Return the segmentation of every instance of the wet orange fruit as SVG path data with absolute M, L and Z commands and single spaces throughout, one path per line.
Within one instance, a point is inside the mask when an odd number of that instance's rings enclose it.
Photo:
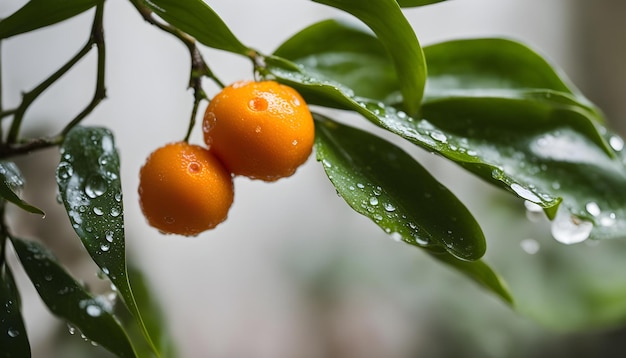
M 213 228 L 225 220 L 234 198 L 233 180 L 229 171 L 205 148 L 183 142 L 177 142 L 168 144 L 155 150 L 147 159 L 140 171 L 138 192 L 141 209 L 149 224 L 163 232 L 167 233 L 191 236 Z
M 226 87 L 211 100 L 204 115 L 203 128 L 205 142 L 211 150 L 233 174 L 266 181 L 273 181 L 290 176 L 304 163 L 311 154 L 314 141 L 314 122 L 307 105 L 299 93 L 292 88 L 273 81 L 241 81 Z

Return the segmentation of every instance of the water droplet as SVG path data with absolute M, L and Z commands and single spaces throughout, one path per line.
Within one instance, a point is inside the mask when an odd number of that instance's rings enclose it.
M 564 244 L 575 244 L 584 241 L 589 238 L 590 235 L 593 228 L 593 223 L 581 219 L 571 214 L 564 208 L 559 208 L 552 224 L 551 228 L 551 232 L 554 239 Z
M 70 178 L 73 174 L 73 166 L 69 163 L 65 162 L 61 162 L 58 166 L 56 172 L 57 178 L 61 180 L 66 180 Z
M 93 210 L 94 213 L 99 216 L 103 215 L 104 212 L 103 211 L 100 207 L 94 207 Z
M 601 214 L 601 210 L 597 203 L 593 202 L 588 202 L 585 207 L 588 213 L 592 215 L 593 216 L 597 216 Z
M 106 267 L 102 267 L 101 269 L 104 274 L 109 275 L 110 272 L 108 268 Z
M 364 184 L 360 183 L 357 183 L 357 187 L 361 189 L 363 189 L 365 187 Z
M 369 202 L 370 204 L 376 206 L 374 205 L 378 205 L 379 202 L 377 198 L 375 197 L 370 197 Z
M 77 329 L 72 325 L 68 323 L 67 325 L 69 334 L 72 335 L 74 335 L 76 333 Z
M 525 199 L 532 202 L 541 202 L 540 198 L 532 192 L 529 190 L 516 183 L 515 183 L 510 186 L 511 188 L 516 194 Z
M 433 132 L 429 134 L 431 135 L 430 136 L 437 141 L 443 143 L 447 143 L 447 138 L 443 133 L 439 132 Z
M 52 281 L 53 278 L 52 275 L 48 274 L 47 273 L 44 277 L 45 280 L 49 282 Z
M 89 177 L 85 186 L 85 194 L 89 197 L 93 199 L 98 197 L 102 195 L 106 192 L 107 188 L 107 183 L 103 178 L 98 175 L 93 175 Z
M 536 222 L 540 220 L 544 217 L 543 212 L 543 208 L 537 204 L 529 201 L 524 201 L 524 205 L 526 209 L 526 215 L 529 220 L 533 222 Z
M 12 338 L 18 337 L 20 333 L 19 330 L 15 329 L 11 327 L 7 331 L 8 336 Z
M 101 146 L 104 152 L 109 152 L 113 151 L 113 141 L 111 137 L 105 136 L 103 138 L 102 136 Z
M 391 239 L 397 242 L 403 241 L 402 240 L 402 235 L 399 233 L 397 232 L 393 232 L 389 235 Z
M 109 230 L 105 232 L 105 239 L 110 243 L 112 243 L 114 238 L 114 232 Z
M 101 244 L 101 246 L 100 247 L 103 252 L 108 252 L 110 249 L 110 244 L 106 243 L 108 244 Z
M 531 255 L 533 255 L 537 253 L 540 249 L 540 245 L 536 240 L 528 238 L 521 241 L 520 244 L 521 248 L 527 253 Z
M 113 217 L 118 217 L 121 213 L 120 209 L 116 207 L 112 207 L 114 208 L 111 208 L 110 215 Z
M 332 165 L 328 160 L 324 159 L 323 158 L 322 162 L 327 168 L 331 168 L 332 166 Z
M 292 141 L 292 145 L 295 146 L 299 145 L 298 144 L 298 140 L 293 139 L 295 140 Z
M 612 148 L 616 151 L 621 151 L 624 147 L 624 143 L 623 139 L 618 136 L 611 136 L 609 140 L 609 143 Z
M 384 203 L 384 206 L 383 204 L 384 209 L 388 212 L 392 212 L 396 210 L 395 206 L 393 204 L 389 203 Z
M 114 197 L 115 201 L 120 202 L 122 201 L 122 193 L 118 192 L 119 193 L 115 193 Z

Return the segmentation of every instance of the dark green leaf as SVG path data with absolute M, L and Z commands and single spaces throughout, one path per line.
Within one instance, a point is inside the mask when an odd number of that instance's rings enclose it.
M 305 68 L 307 72 L 313 72 L 324 78 L 332 79 L 352 89 L 356 95 L 383 101 L 389 98 L 398 97 L 400 87 L 393 64 L 389 55 L 382 44 L 369 29 L 356 26 L 344 21 L 326 20 L 310 26 L 293 36 L 281 45 L 274 54 L 292 61 Z
M 512 305 L 514 301 L 504 281 L 482 260 L 474 261 L 462 261 L 445 252 L 440 252 L 428 250 L 428 253 L 434 258 L 454 268 L 472 279 L 481 286 L 491 291 L 500 297 L 507 303 Z
M 12 238 L 13 245 L 27 274 L 44 302 L 51 312 L 79 329 L 83 335 L 120 357 L 137 357 L 125 332 L 111 313 L 112 309 L 111 303 L 102 297 L 94 297 L 87 291 L 62 268 L 50 252 L 42 245 L 32 241 L 28 241 Z
M 185 1 L 175 0 L 144 0 L 144 3 L 155 13 L 172 25 L 194 37 L 201 43 L 210 47 L 243 55 L 247 55 L 251 50 L 239 41 L 215 11 L 214 11 L 204 2 L 200 0 L 189 0 Z
M 92 258 L 117 288 L 125 303 L 143 329 L 147 340 L 153 345 L 150 336 L 143 323 L 142 317 L 134 299 L 127 275 L 125 252 L 125 243 L 122 196 L 119 168 L 119 160 L 112 133 L 106 128 L 76 126 L 67 134 L 61 149 L 62 158 L 57 168 L 56 174 L 60 195 L 74 229 Z
M 476 260 L 484 254 L 486 245 L 483 234 L 478 224 L 464 205 L 445 187 L 434 179 L 426 170 L 409 155 L 396 146 L 369 133 L 345 126 L 316 114 L 317 121 L 315 146 L 318 160 L 323 162 L 325 171 L 339 193 L 354 210 L 368 217 L 394 238 L 417 246 L 446 251 L 458 258 L 465 260 Z
M 29 204 L 20 198 L 18 196 L 15 192 L 21 190 L 24 184 L 24 180 L 18 167 L 12 162 L 0 161 L 0 197 L 16 205 L 26 211 L 44 216 L 45 214 L 42 210 Z
M 8 17 L 0 21 L 0 39 L 6 38 L 34 30 L 57 23 L 70 18 L 104 2 L 104 0 L 30 0 L 24 6 Z
M 426 101 L 440 97 L 459 96 L 521 97 L 530 96 L 534 91 L 541 90 L 535 99 L 554 101 L 578 106 L 590 112 L 591 116 L 601 117 L 599 110 L 587 99 L 583 96 L 577 88 L 542 57 L 534 51 L 521 43 L 505 39 L 488 38 L 484 39 L 470 39 L 449 41 L 425 47 L 424 51 L 429 69 L 427 85 Z M 547 98 L 543 94 L 549 94 Z
M 397 2 L 385 0 L 355 1 L 347 0 L 313 0 L 316 2 L 332 6 L 347 12 L 357 17 L 371 28 L 391 55 L 400 83 L 400 88 L 403 98 L 403 107 L 409 114 L 414 115 L 418 113 L 424 90 L 426 75 L 426 65 L 423 53 L 416 36 L 410 24 L 403 14 Z
M 31 351 L 29 341 L 20 310 L 21 306 L 19 292 L 16 286 L 11 270 L 6 264 L 0 265 L 0 347 L 2 347 L 2 353 L 4 357 L 31 357 Z
M 397 0 L 397 1 L 401 7 L 412 7 L 423 6 L 437 3 L 442 2 L 447 0 Z
M 595 224 L 590 237 L 599 238 L 623 237 L 626 227 L 626 195 L 622 189 L 626 183 L 623 154 L 623 140 L 604 127 L 598 111 L 571 86 L 560 80 L 555 71 L 526 47 L 505 41 L 498 46 L 487 47 L 496 55 L 500 47 L 513 58 L 516 52 L 524 60 L 512 61 L 520 66 L 534 66 L 544 76 L 536 79 L 526 78 L 523 70 L 514 68 L 499 71 L 493 70 L 494 65 L 479 56 L 458 51 L 460 55 L 452 60 L 441 54 L 442 63 L 428 65 L 433 68 L 433 85 L 427 85 L 421 120 L 417 120 L 383 102 L 357 96 L 343 84 L 329 80 L 276 56 L 267 60 L 269 73 L 300 91 L 309 103 L 353 110 L 374 123 L 428 150 L 439 153 L 493 184 L 542 207 L 551 219 L 557 218 L 557 209 L 562 201 L 565 209 L 553 227 L 564 242 L 574 242 L 565 236 L 583 238 L 591 228 L 587 222 Z M 475 70 L 485 76 L 471 81 L 471 74 Z M 465 46 L 464 42 L 453 42 L 449 52 L 450 56 L 458 52 L 453 49 L 455 43 Z M 452 66 L 450 76 L 446 75 L 445 62 Z M 462 61 L 470 61 L 464 66 L 472 70 L 463 71 Z M 526 88 L 532 84 L 543 88 Z

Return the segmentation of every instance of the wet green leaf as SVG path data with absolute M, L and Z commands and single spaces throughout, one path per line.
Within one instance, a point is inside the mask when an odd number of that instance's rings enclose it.
M 8 17 L 0 21 L 0 39 L 6 38 L 34 30 L 57 23 L 70 18 L 104 2 L 104 0 L 31 0 L 22 7 Z
M 185 1 L 175 0 L 144 0 L 144 3 L 153 11 L 167 22 L 197 39 L 201 43 L 210 47 L 243 55 L 247 55 L 251 50 L 239 41 L 215 11 L 214 11 L 204 2 L 200 0 L 189 0 Z
M 437 181 L 418 163 L 408 154 L 394 145 L 369 133 L 334 122 L 316 114 L 316 149 L 317 159 L 322 162 L 325 171 L 338 192 L 354 210 L 368 217 L 395 239 L 404 241 L 413 245 L 446 251 L 458 258 L 465 260 L 476 260 L 484 254 L 486 245 L 483 234 L 478 224 L 465 206 L 444 186 Z
M 546 62 L 525 46 L 506 40 L 487 40 L 494 46 L 484 46 L 483 40 L 475 40 L 483 52 L 492 51 L 486 55 L 473 54 L 466 47 L 471 40 L 450 42 L 445 52 L 436 44 L 438 54 L 428 58 L 431 70 L 422 109 L 422 119 L 415 119 L 386 102 L 360 97 L 344 84 L 320 76 L 316 72 L 278 57 L 267 58 L 268 71 L 280 81 L 288 84 L 300 91 L 309 103 L 351 110 L 361 114 L 370 121 L 430 151 L 438 153 L 500 188 L 542 207 L 551 219 L 558 219 L 553 227 L 564 242 L 574 242 L 566 236 L 582 238 L 590 235 L 594 238 L 623 238 L 626 226 L 626 194 L 621 188 L 626 184 L 623 153 L 624 141 L 602 125 L 603 119 L 598 110 Z M 542 75 L 535 77 L 526 74 L 533 69 Z M 561 202 L 564 209 L 562 215 L 556 215 Z M 429 57 L 430 47 L 424 51 Z M 494 64 L 487 60 L 494 57 Z
M 0 197 L 16 205 L 26 211 L 44 216 L 45 214 L 42 210 L 29 204 L 20 198 L 15 192 L 21 190 L 24 185 L 24 180 L 18 167 L 12 162 L 0 161 Z
M 127 274 L 126 264 L 122 193 L 119 170 L 120 164 L 112 133 L 106 128 L 76 126 L 67 134 L 61 149 L 61 160 L 57 168 L 56 176 L 60 195 L 74 229 L 92 258 L 117 288 L 125 303 L 144 331 L 146 338 L 153 347 L 151 335 L 146 329 L 134 298 Z
M 5 357 L 30 357 L 31 351 L 27 334 L 21 313 L 21 305 L 19 291 L 15 284 L 14 278 L 10 269 L 5 263 L 0 266 L 0 346 Z
M 437 3 L 442 2 L 447 0 L 397 0 L 398 4 L 402 7 L 412 7 L 423 6 Z
M 488 265 L 478 259 L 483 255 L 485 248 L 484 236 L 477 222 L 461 202 L 405 152 L 388 142 L 361 130 L 353 129 L 316 114 L 316 155 L 340 196 L 357 212 L 369 218 L 386 232 L 395 240 L 399 240 L 424 249 L 434 258 L 451 266 L 466 275 L 510 304 L 513 300 L 503 282 Z
M 35 242 L 12 238 L 13 245 L 25 270 L 43 301 L 53 314 L 65 320 L 88 338 L 120 357 L 136 357 L 127 335 L 116 319 L 111 313 L 112 309 L 111 302 L 100 296 L 95 297 L 88 292 L 62 268 L 50 252 L 42 245 Z
M 426 65 L 424 55 L 417 38 L 410 24 L 403 14 L 397 2 L 385 0 L 357 1 L 343 0 L 313 0 L 313 1 L 335 7 L 351 14 L 363 21 L 378 37 L 389 53 L 397 73 L 403 98 L 403 109 L 408 113 L 414 116 L 418 113 L 424 90 L 426 78 Z
M 400 87 L 394 67 L 390 57 L 382 44 L 368 28 L 337 20 L 326 20 L 310 26 L 294 35 L 285 42 L 275 51 L 274 55 L 288 59 L 304 67 L 307 72 L 315 73 L 322 78 L 331 79 L 353 90 L 355 95 L 382 101 L 399 96 Z

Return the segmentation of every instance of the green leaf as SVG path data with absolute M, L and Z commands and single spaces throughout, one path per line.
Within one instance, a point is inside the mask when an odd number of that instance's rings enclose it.
M 358 18 L 371 28 L 390 54 L 400 82 L 400 88 L 403 98 L 403 107 L 407 113 L 414 115 L 418 113 L 424 90 L 426 75 L 426 64 L 423 52 L 416 36 L 410 24 L 403 14 L 397 2 L 386 0 L 355 1 L 347 0 L 313 0 L 313 1 L 335 7 L 351 14 Z
M 206 3 L 200 0 L 188 0 L 184 1 L 176 0 L 144 0 L 144 3 L 155 13 L 167 22 L 197 39 L 200 43 L 213 48 L 227 51 L 243 55 L 248 55 L 251 50 L 239 41 L 216 12 L 211 9 Z
M 8 265 L 4 264 L 0 266 L 0 346 L 5 357 L 31 357 L 31 349 L 21 313 L 21 305 L 19 292 L 16 286 L 14 278 Z
M 495 59 L 500 48 L 511 57 L 520 56 L 516 66 L 531 66 L 544 75 L 535 79 L 526 77 L 527 69 L 495 70 L 496 65 L 477 55 L 472 56 L 466 51 L 455 51 L 454 44 L 466 46 L 466 42 L 452 42 L 446 56 L 441 55 L 442 64 L 428 58 L 433 79 L 426 88 L 421 119 L 415 119 L 385 102 L 359 97 L 346 85 L 328 79 L 279 57 L 266 58 L 267 71 L 278 80 L 297 89 L 309 103 L 351 110 L 361 114 L 373 123 L 426 149 L 442 155 L 504 190 L 543 207 L 549 218 L 555 219 L 560 203 L 565 209 L 553 226 L 564 242 L 573 242 L 566 235 L 582 238 L 592 222 L 591 238 L 623 238 L 626 227 L 626 194 L 622 189 L 626 183 L 624 165 L 623 140 L 604 127 L 601 115 L 577 90 L 560 78 L 555 70 L 528 48 L 515 43 L 494 41 L 489 49 Z M 484 75 L 472 81 L 470 75 L 475 71 Z M 450 75 L 446 75 L 446 63 L 450 66 Z M 567 233 L 562 228 L 571 228 L 574 232 Z M 542 88 L 527 88 L 533 84 Z
M 94 297 L 66 272 L 49 251 L 42 245 L 35 242 L 12 238 L 12 243 L 25 270 L 43 301 L 53 314 L 65 320 L 80 330 L 83 335 L 120 357 L 137 357 L 127 335 L 111 312 L 112 310 L 111 303 L 101 297 Z
M 427 59 L 429 71 L 426 92 L 426 101 L 442 97 L 459 96 L 522 97 L 529 96 L 534 91 L 541 90 L 535 98 L 575 105 L 587 111 L 601 121 L 601 113 L 567 78 L 536 52 L 519 42 L 496 38 L 483 38 L 448 41 L 425 47 L 424 52 Z M 545 94 L 550 94 L 546 97 L 541 97 Z
M 21 190 L 24 185 L 24 180 L 18 167 L 12 162 L 0 161 L 0 197 L 16 205 L 26 211 L 44 216 L 45 214 L 42 210 L 29 204 L 20 198 L 15 192 Z
M 355 95 L 384 101 L 388 98 L 397 97 L 400 87 L 392 61 L 388 53 L 382 44 L 370 30 L 344 21 L 332 20 L 326 20 L 307 27 L 284 42 L 273 54 L 288 59 L 303 67 L 306 71 L 314 73 L 320 77 L 334 80 L 353 90 Z
M 482 261 L 465 261 L 479 259 L 485 251 L 485 240 L 481 229 L 471 214 L 460 201 L 406 153 L 392 144 L 364 131 L 348 127 L 316 114 L 316 155 L 340 196 L 357 212 L 369 218 L 393 238 L 424 249 L 431 256 L 463 273 L 510 304 L 512 299 L 502 280 Z
M 514 305 L 514 300 L 505 283 L 500 276 L 495 273 L 483 260 L 471 261 L 463 261 L 457 259 L 448 253 L 428 250 L 428 253 L 434 258 L 452 267 L 472 279 L 482 287 L 496 294 L 505 302 L 510 305 Z
M 446 251 L 458 258 L 465 260 L 477 260 L 484 254 L 486 246 L 483 234 L 478 224 L 465 206 L 444 186 L 438 182 L 418 163 L 408 154 L 392 144 L 369 133 L 342 125 L 316 114 L 316 141 L 315 146 L 318 160 L 322 162 L 327 175 L 339 193 L 354 210 L 368 217 L 394 238 L 418 246 L 440 251 Z
M 97 5 L 102 4 L 105 0 L 29 0 L 24 6 L 8 17 L 0 21 L 0 39 L 6 38 L 31 31 L 63 21 L 81 13 Z
M 445 1 L 447 0 L 397 0 L 398 4 L 402 7 L 415 7 L 429 5 Z
M 57 168 L 56 176 L 60 195 L 72 225 L 91 257 L 117 288 L 122 298 L 142 329 L 147 340 L 154 347 L 150 334 L 144 325 L 140 311 L 135 301 L 127 274 L 126 264 L 122 193 L 119 170 L 120 164 L 112 133 L 106 128 L 76 126 L 68 132 L 61 149 L 62 158 Z

